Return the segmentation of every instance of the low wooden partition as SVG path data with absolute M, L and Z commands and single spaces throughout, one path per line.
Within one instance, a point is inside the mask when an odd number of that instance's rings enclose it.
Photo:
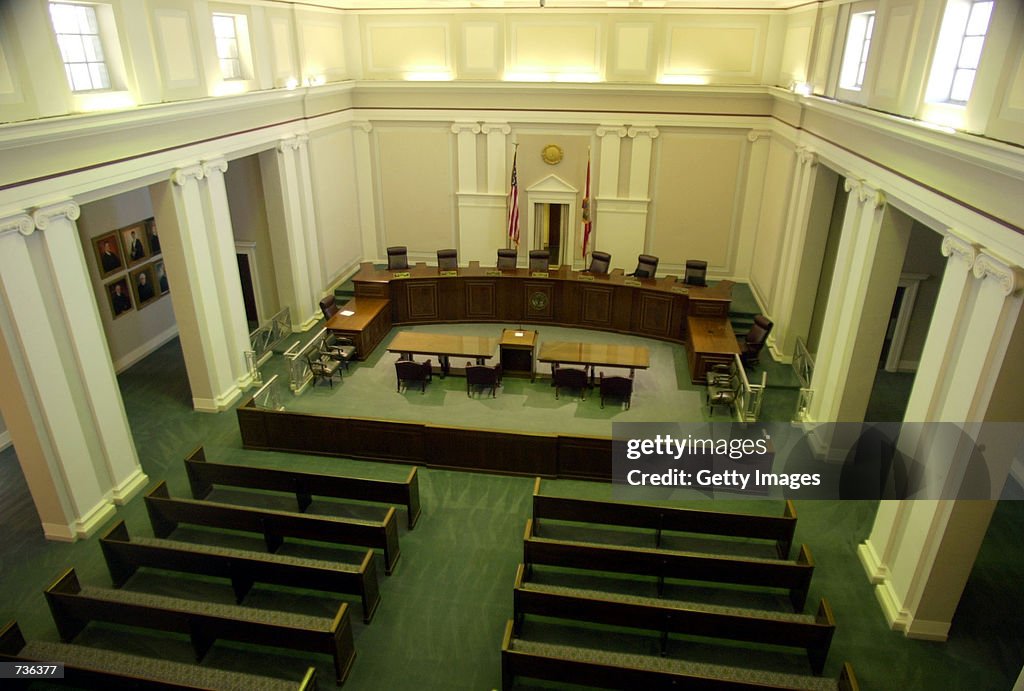
M 603 480 L 608 481 L 612 475 L 612 438 L 473 429 L 411 422 L 340 417 L 258 408 L 251 398 L 236 410 L 244 448 L 303 453 L 415 464 L 431 467 L 481 471 L 517 475 Z

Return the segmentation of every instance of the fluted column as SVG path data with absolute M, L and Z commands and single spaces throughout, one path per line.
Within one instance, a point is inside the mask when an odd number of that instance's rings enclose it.
M 746 134 L 749 143 L 747 171 L 744 189 L 744 195 L 739 235 L 737 245 L 736 261 L 732 271 L 735 277 L 747 277 L 751 275 L 754 250 L 757 238 L 762 204 L 764 200 L 764 184 L 771 139 L 771 133 L 767 130 L 751 130 Z
M 622 139 L 627 136 L 629 130 L 625 126 L 609 125 L 601 125 L 595 131 L 600 140 L 600 164 L 597 188 L 597 198 L 618 198 L 619 166 Z
M 481 127 L 481 131 L 487 136 L 487 192 L 492 195 L 496 194 L 504 197 L 508 192 L 507 187 L 510 181 L 510 170 L 507 166 L 506 152 L 507 148 L 507 138 L 511 131 L 511 127 L 506 123 L 494 123 L 484 122 Z
M 597 166 L 596 185 L 592 185 L 592 205 L 593 232 L 590 250 L 600 250 L 611 254 L 613 266 L 625 268 L 628 272 L 635 266 L 636 256 L 645 252 L 646 219 L 649 203 L 646 193 L 634 199 L 629 192 L 626 197 L 619 197 L 619 171 L 622 139 L 630 135 L 631 129 L 623 126 L 601 125 L 594 132 L 600 139 L 599 156 L 593 159 Z M 657 131 L 653 128 L 635 128 L 634 137 L 647 143 L 634 144 L 630 162 L 631 178 L 630 188 L 633 189 L 634 181 L 642 178 L 645 182 L 650 176 L 650 144 Z M 647 169 L 641 172 L 646 153 Z M 638 194 L 642 183 L 638 182 Z
M 630 165 L 630 176 L 628 196 L 633 200 L 649 200 L 649 188 L 651 161 L 653 142 L 659 135 L 659 130 L 655 127 L 644 127 L 632 126 L 627 129 L 627 134 L 633 141 Z
M 478 122 L 456 122 L 451 125 L 451 132 L 456 135 L 457 142 L 458 180 L 458 194 L 477 192 L 477 135 L 482 131 Z

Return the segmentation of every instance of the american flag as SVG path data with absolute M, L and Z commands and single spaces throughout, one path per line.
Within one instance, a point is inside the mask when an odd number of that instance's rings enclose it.
M 511 178 L 509 197 L 508 236 L 511 242 L 517 247 L 519 243 L 519 196 L 516 164 L 517 150 L 514 154 Z
M 591 202 L 590 198 L 591 194 L 591 167 L 588 153 L 588 162 L 586 178 L 586 185 L 584 197 L 582 204 L 582 219 L 584 226 L 582 252 L 584 260 L 587 255 L 592 226 Z

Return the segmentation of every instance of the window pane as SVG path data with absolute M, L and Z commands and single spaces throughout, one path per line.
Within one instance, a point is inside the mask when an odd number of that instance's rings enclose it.
M 872 36 L 874 20 L 874 14 L 873 12 L 868 15 L 867 22 L 865 33 L 865 38 L 870 39 Z
M 101 43 L 98 36 L 84 36 L 83 39 L 84 48 L 86 59 L 91 62 L 102 62 L 104 59 Z
M 70 65 L 65 64 L 65 69 L 68 82 L 70 88 L 74 89 L 74 85 L 73 78 L 71 71 Z
M 74 7 L 68 5 L 58 4 L 51 4 L 50 8 L 51 16 L 54 27 L 56 33 L 67 33 L 74 32 L 77 27 L 77 19 L 74 13 Z
M 224 15 L 213 15 L 213 22 L 215 35 L 219 38 L 229 38 L 235 36 L 235 23 L 233 17 Z
M 957 70 L 953 80 L 950 96 L 950 101 L 967 102 L 971 92 L 975 75 L 975 70 Z
M 964 38 L 957 67 L 975 69 L 978 65 L 982 48 L 984 41 L 984 37 L 966 37 Z
M 98 26 L 94 8 L 82 5 L 76 6 L 80 33 L 87 33 L 98 34 Z
M 986 33 L 991 13 L 993 2 L 978 2 L 973 5 L 967 24 L 965 35 L 983 35 Z
M 63 35 L 58 38 L 58 42 L 61 48 L 62 55 L 65 62 L 80 62 L 85 61 L 85 52 L 81 37 L 77 35 Z
M 217 39 L 217 51 L 220 58 L 228 59 L 229 58 L 235 59 L 238 57 L 237 42 L 233 39 Z
M 866 64 L 862 63 L 859 67 L 857 74 L 856 81 L 855 83 L 858 87 L 863 85 Z
M 72 78 L 73 90 L 78 91 L 87 90 L 91 90 L 92 86 L 88 66 L 83 63 L 75 63 L 68 66 L 70 67 Z
M 221 69 L 223 78 L 228 79 L 236 79 L 241 78 L 239 61 L 232 59 L 225 59 L 220 61 Z
M 103 63 L 90 63 L 89 65 L 92 82 L 94 89 L 106 89 L 110 87 L 109 78 L 106 67 Z

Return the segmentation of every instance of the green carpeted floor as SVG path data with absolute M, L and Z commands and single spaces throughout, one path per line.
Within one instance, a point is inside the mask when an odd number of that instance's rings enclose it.
M 380 576 L 382 601 L 374 622 L 365 626 L 352 599 L 357 657 L 346 688 L 356 690 L 486 690 L 500 686 L 499 640 L 512 607 L 511 590 L 532 488 L 532 479 L 426 469 L 420 475 L 423 516 L 413 532 L 399 521 L 402 556 L 394 576 Z M 870 529 L 875 507 L 869 502 L 799 501 L 797 540 L 809 544 L 817 564 L 809 602 L 825 594 L 833 605 L 838 626 L 825 674 L 833 677 L 844 659 L 853 663 L 863 689 L 1010 689 L 1024 659 L 1024 637 L 1018 623 L 1024 612 L 1024 568 L 1018 538 L 1024 515 L 1022 502 L 1000 502 L 965 593 L 947 644 L 912 641 L 889 631 L 854 551 Z M 325 383 L 288 402 L 297 407 L 390 418 L 438 415 L 449 424 L 583 431 L 609 429 L 612 420 L 702 420 L 700 390 L 689 386 L 683 349 L 650 341 L 655 369 L 637 374 L 637 391 L 632 411 L 600 407 L 596 399 L 556 401 L 547 384 L 509 381 L 496 399 L 467 399 L 462 379 L 435 380 L 425 393 L 395 393 L 389 356 L 380 351 L 367 363 L 357 365 L 333 391 Z M 209 459 L 395 478 L 405 474 L 404 466 L 241 450 L 234 411 L 213 415 L 193 412 L 179 346 L 173 341 L 119 377 L 141 461 L 151 480 L 166 479 L 172 495 L 189 495 L 181 459 L 196 445 L 205 444 Z M 13 449 L 0 453 L 0 520 L 5 536 L 0 545 L 0 619 L 18 619 L 28 638 L 56 640 L 57 635 L 41 591 L 62 568 L 75 565 L 83 584 L 110 585 L 96 538 L 69 544 L 47 542 L 42 536 Z M 319 668 L 323 687 L 331 688 L 332 661 L 326 657 L 218 642 L 204 664 L 297 678 L 310 661 Z M 94 624 L 82 636 L 83 642 L 189 661 L 187 639 Z M 230 602 L 233 594 L 227 582 L 146 570 L 137 575 L 128 587 Z M 338 598 L 319 593 L 258 586 L 243 604 L 324 615 L 337 608 Z M 545 491 L 556 495 L 607 496 L 610 487 L 597 483 L 545 480 Z M 117 511 L 133 535 L 151 535 L 141 496 Z M 286 548 L 297 554 L 352 560 L 351 550 L 288 541 Z M 777 504 L 721 501 L 701 506 L 775 513 Z M 252 543 L 251 535 L 215 536 L 192 528 L 179 538 Z M 735 646 L 717 654 L 743 662 L 749 655 Z M 272 502 L 264 495 L 235 495 L 238 501 Z M 619 336 L 586 332 L 588 339 L 614 341 Z M 283 371 L 279 357 L 267 370 Z M 554 330 L 544 326 L 541 336 L 553 338 Z

